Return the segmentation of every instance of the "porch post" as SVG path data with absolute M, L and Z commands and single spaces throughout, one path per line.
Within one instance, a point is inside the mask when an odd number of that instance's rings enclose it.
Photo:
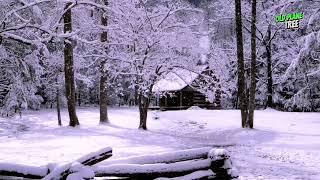
M 165 106 L 167 109 L 168 104 L 167 106 L 167 94 L 165 94 L 164 98 L 165 96 Z
M 182 105 L 183 105 L 182 101 L 183 97 L 182 99 L 182 93 L 184 92 L 180 91 L 180 110 L 182 109 Z
M 160 106 L 159 107 L 161 106 L 160 101 L 160 95 L 161 94 L 157 93 L 156 102 L 156 106 Z

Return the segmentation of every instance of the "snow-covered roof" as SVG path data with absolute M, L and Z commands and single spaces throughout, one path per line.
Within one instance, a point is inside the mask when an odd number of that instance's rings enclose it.
M 181 68 L 175 68 L 167 74 L 166 75 L 163 79 L 161 79 L 158 81 L 156 83 L 153 87 L 152 92 L 156 92 L 175 91 L 180 90 L 191 84 L 199 75 L 203 70 L 203 67 L 199 67 L 199 73 L 185 69 Z

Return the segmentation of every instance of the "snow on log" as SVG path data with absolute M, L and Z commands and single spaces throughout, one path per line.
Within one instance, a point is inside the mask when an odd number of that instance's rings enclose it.
M 232 161 L 231 161 L 229 153 L 226 150 L 222 149 L 213 149 L 209 151 L 208 156 L 211 160 L 211 169 L 216 175 L 215 179 L 230 179 L 237 178 L 238 176 L 236 172 L 236 171 L 232 165 Z
M 43 180 L 53 180 L 66 179 L 70 180 L 79 179 L 91 179 L 95 177 L 127 177 L 137 179 L 153 179 L 158 178 L 158 180 L 171 178 L 172 179 L 232 179 L 237 177 L 233 168 L 228 151 L 221 149 L 201 148 L 153 155 L 130 157 L 132 158 L 121 159 L 110 161 L 106 165 L 100 166 L 91 166 L 106 159 L 112 155 L 112 148 L 105 148 L 95 152 L 84 156 L 72 163 L 69 163 L 62 166 L 57 166 L 49 164 L 44 167 L 38 167 L 0 163 L 0 176 L 11 176 L 38 179 L 44 177 Z
M 151 179 L 165 177 L 165 178 L 188 179 L 204 179 L 209 176 L 212 179 L 232 179 L 237 177 L 234 172 L 230 158 L 227 151 L 222 149 L 208 149 L 210 150 L 204 148 L 199 151 L 199 149 L 188 150 L 172 153 L 168 153 L 158 154 L 154 156 L 143 156 L 111 161 L 107 165 L 101 166 L 95 166 L 93 167 L 96 177 L 128 177 L 138 179 Z M 188 156 L 185 156 L 186 151 L 191 152 L 192 155 Z M 119 164 L 123 162 L 129 162 L 128 164 Z M 202 150 L 205 150 L 205 155 L 202 154 Z M 129 164 L 130 163 L 135 162 L 139 164 Z M 179 158 L 174 155 L 180 154 Z M 191 178 L 198 176 L 200 178 Z M 188 161 L 183 158 L 187 157 Z M 160 163 L 153 163 L 155 162 L 162 162 Z
M 137 156 L 133 156 L 128 158 L 123 158 L 112 160 L 108 160 L 101 163 L 99 164 L 103 165 L 124 164 L 146 164 L 167 163 L 172 163 L 182 161 L 197 159 L 206 159 L 208 155 L 208 152 L 213 148 L 207 147 L 203 147 L 205 148 L 199 148 L 183 150 L 172 152 L 159 153 L 150 155 Z
M 45 176 L 47 174 L 49 170 L 48 168 L 44 166 L 40 167 L 24 165 L 15 164 L 7 163 L 0 163 L 0 176 L 9 176 L 20 177 L 36 179 L 40 179 Z
M 95 177 L 108 177 L 112 176 L 121 177 L 127 177 L 141 179 L 152 179 L 160 177 L 175 177 L 187 175 L 200 170 L 206 170 L 210 169 L 211 163 L 211 159 L 201 159 L 199 160 L 192 160 L 173 163 L 167 164 L 163 163 L 153 164 L 143 164 L 145 165 L 137 164 L 117 164 L 113 165 L 103 166 L 94 167 Z
M 105 160 L 106 159 L 112 156 L 112 148 L 108 147 L 92 153 L 90 153 L 82 157 L 75 161 L 87 166 L 91 166 Z
M 68 164 L 61 166 L 56 167 L 56 168 L 43 178 L 43 180 L 54 180 L 65 179 L 68 175 L 72 173 L 70 170 L 71 167 L 72 169 L 72 163 L 68 163 Z
M 163 177 L 159 178 L 154 179 L 156 180 L 179 180 L 186 179 L 190 180 L 207 179 L 213 179 L 215 177 L 215 173 L 211 170 L 199 170 L 201 171 L 196 171 L 190 174 L 183 176 L 171 178 L 167 178 L 167 177 L 165 178 Z
M 42 179 L 44 180 L 53 180 L 66 179 L 69 174 L 76 173 L 80 171 L 85 167 L 86 169 L 88 168 L 84 166 L 90 166 L 100 162 L 112 156 L 112 149 L 108 147 L 109 148 L 104 148 L 96 152 L 90 153 L 80 158 L 73 163 L 69 163 L 62 166 L 56 168 L 51 172 Z M 81 164 L 81 168 L 79 168 L 79 164 Z M 79 170 L 74 170 L 77 169 Z
M 91 167 L 89 166 L 84 166 L 84 165 L 77 162 L 75 163 L 73 163 L 69 171 L 73 173 L 68 175 L 66 180 L 76 180 L 93 179 L 95 175 Z

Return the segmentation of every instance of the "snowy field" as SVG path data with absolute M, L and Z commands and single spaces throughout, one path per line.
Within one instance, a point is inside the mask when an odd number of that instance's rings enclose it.
M 64 127 L 58 127 L 54 110 L 31 111 L 24 114 L 23 119 L 15 118 L 6 119 L 0 117 L 0 162 L 6 162 L 33 165 L 45 165 L 49 163 L 63 163 L 71 161 L 87 153 L 109 146 L 113 148 L 113 159 L 122 157 L 191 148 L 208 146 L 223 147 L 230 151 L 235 165 L 240 175 L 240 179 L 272 179 L 276 180 L 285 179 L 309 179 L 320 180 L 320 113 L 293 113 L 281 112 L 270 109 L 262 111 L 256 111 L 255 130 L 245 130 L 240 128 L 240 112 L 236 110 L 193 110 L 157 112 L 153 111 L 149 112 L 148 131 L 138 130 L 138 110 L 134 108 L 113 108 L 109 110 L 110 125 L 98 125 L 99 117 L 98 108 L 79 108 L 78 115 L 81 125 L 78 129 L 67 127 L 67 113 L 63 110 L 63 121 Z M 154 119 L 157 115 L 160 119 Z

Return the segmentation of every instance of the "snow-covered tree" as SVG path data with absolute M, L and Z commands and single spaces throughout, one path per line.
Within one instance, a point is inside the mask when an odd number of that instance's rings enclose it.
M 41 80 L 41 85 L 40 92 L 42 92 L 42 96 L 44 99 L 45 107 L 51 107 L 55 106 L 57 110 L 58 125 L 62 125 L 61 119 L 61 115 L 60 110 L 61 106 L 65 105 L 65 98 L 62 98 L 64 84 L 64 73 L 63 66 L 64 68 L 63 58 L 62 47 L 52 42 L 47 44 L 47 46 L 43 46 L 40 52 L 42 52 L 41 63 L 44 71 Z
M 291 63 L 281 80 L 282 81 L 282 85 L 281 89 L 285 95 L 285 108 L 290 110 L 307 111 L 318 111 L 320 106 L 320 99 L 319 95 L 320 93 L 319 89 L 320 85 L 319 81 L 320 77 L 320 25 L 320 9 L 316 9 L 310 17 L 308 21 L 308 25 L 306 31 L 306 35 L 302 37 L 300 43 L 301 48 L 298 55 Z
M 130 0 L 125 3 L 121 1 L 116 1 L 110 2 L 110 6 L 113 10 L 111 16 L 109 26 L 110 29 L 109 34 L 112 43 L 120 44 L 111 50 L 111 54 L 115 59 L 119 58 L 122 63 L 118 68 L 127 70 L 119 73 L 131 75 L 132 79 L 132 87 L 136 88 L 138 93 L 140 117 L 140 123 L 139 128 L 146 129 L 147 112 L 149 105 L 153 86 L 158 79 L 164 74 L 176 66 L 184 67 L 194 61 L 196 53 L 195 47 L 197 47 L 198 41 L 190 29 L 192 25 L 179 22 L 176 16 L 178 12 L 183 9 L 174 9 L 173 7 L 162 5 L 155 7 L 149 6 L 142 1 Z
M 7 0 L 1 2 L 0 9 L 1 18 L 0 19 L 1 26 L 0 27 L 0 39 L 2 72 L 5 76 L 2 85 L 1 83 L 2 93 L 2 109 L 4 113 L 9 114 L 13 112 L 19 112 L 23 109 L 29 108 L 38 109 L 42 100 L 42 98 L 37 94 L 40 83 L 40 77 L 43 71 L 40 62 L 40 53 L 37 47 L 42 41 L 48 37 L 45 35 L 46 30 L 39 25 L 43 22 L 43 17 L 40 9 L 38 5 L 46 1 L 35 1 L 31 2 L 22 0 L 16 1 Z M 38 34 L 42 31 L 44 34 Z
M 39 56 L 38 51 L 34 50 L 25 56 L 21 57 L 16 57 L 16 52 L 11 49 L 7 49 L 0 45 L 0 55 L 1 72 L 4 76 L 1 77 L 1 81 L 0 90 L 2 96 L 1 99 L 2 100 L 1 107 L 3 115 L 11 115 L 14 113 L 19 113 L 21 116 L 21 111 L 28 108 L 39 109 L 42 101 L 42 97 L 37 94 L 37 89 L 40 85 L 40 77 L 42 73 L 42 68 L 39 63 Z

